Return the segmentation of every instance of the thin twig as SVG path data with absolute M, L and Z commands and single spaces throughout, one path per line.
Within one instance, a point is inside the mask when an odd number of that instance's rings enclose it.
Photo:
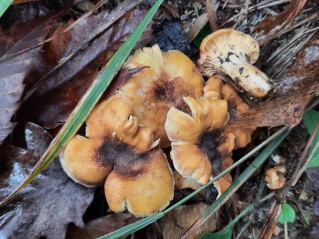
M 207 12 L 208 19 L 212 30 L 215 31 L 219 29 L 219 27 L 217 23 L 217 18 L 215 8 L 215 0 L 206 0 Z
M 281 0 L 277 1 L 274 2 L 272 1 L 267 2 L 270 4 L 265 4 L 264 2 L 254 5 L 250 7 L 249 6 L 248 12 L 252 12 L 256 10 L 260 10 L 261 9 L 278 5 L 285 4 L 290 2 L 290 0 Z M 238 17 L 239 16 L 244 14 L 244 12 L 242 9 L 240 12 L 229 19 L 222 24 L 220 25 L 223 26 L 227 23 L 232 21 Z
M 70 30 L 81 21 L 85 18 L 87 18 L 89 16 L 95 11 L 101 7 L 110 0 L 103 0 L 99 1 L 90 11 L 88 11 L 79 18 L 64 30 L 63 33 L 64 33 Z
M 288 233 L 288 227 L 287 222 L 284 222 L 284 239 L 288 239 L 289 238 Z

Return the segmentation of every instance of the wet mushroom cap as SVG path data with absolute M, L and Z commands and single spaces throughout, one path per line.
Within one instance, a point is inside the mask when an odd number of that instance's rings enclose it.
M 251 142 L 251 136 L 257 127 L 248 126 L 244 128 L 238 128 L 233 127 L 230 123 L 234 121 L 243 114 L 249 109 L 249 107 L 238 94 L 236 90 L 232 86 L 228 84 L 223 82 L 219 77 L 213 76 L 208 79 L 204 88 L 204 96 L 207 97 L 218 100 L 222 99 L 228 101 L 228 111 L 230 115 L 230 120 L 224 131 L 227 135 L 227 133 L 231 133 L 235 135 L 235 148 L 242 148 L 247 146 L 247 144 Z
M 105 193 L 110 209 L 115 212 L 122 212 L 127 208 L 129 212 L 130 212 L 136 216 L 142 217 L 150 215 L 162 210 L 166 207 L 173 198 L 174 194 L 174 182 L 173 175 L 165 155 L 160 148 L 155 148 L 146 155 L 142 155 L 138 160 L 128 163 L 120 162 L 116 162 L 114 169 L 108 177 L 105 183 Z
M 241 32 L 230 29 L 223 29 L 215 32 L 206 37 L 202 42 L 200 48 L 200 59 L 197 61 L 203 74 L 209 77 L 218 72 L 221 72 L 231 77 L 231 79 L 248 93 L 253 96 L 258 98 L 266 96 L 272 87 L 269 79 L 266 75 L 253 65 L 259 57 L 259 47 L 258 42 L 248 35 Z
M 172 142 L 171 156 L 175 168 L 183 177 L 195 179 L 198 183 L 203 184 L 207 183 L 211 176 L 216 176 L 224 170 L 232 161 L 229 156 L 235 146 L 235 136 L 231 134 L 222 135 L 222 130 L 229 120 L 229 116 L 227 102 L 223 100 L 216 100 L 206 97 L 200 99 L 196 99 L 189 97 L 184 97 L 185 102 L 189 108 L 190 114 L 173 108 L 169 110 L 165 124 L 165 129 L 169 138 Z M 229 174 L 219 179 L 215 184 L 216 188 L 220 190 L 224 190 L 230 186 L 232 180 Z M 223 162 L 225 158 L 227 162 Z
M 99 139 L 89 139 L 76 134 L 60 155 L 60 160 L 62 167 L 69 177 L 72 178 L 76 182 L 89 187 L 103 185 L 107 176 L 112 168 L 106 165 L 101 164 L 98 158 L 99 153 L 98 150 L 103 141 Z
M 122 95 L 116 94 L 96 106 L 89 116 L 86 122 L 87 126 L 86 133 L 87 138 L 77 135 L 72 139 L 60 156 L 61 163 L 64 169 L 71 178 L 84 185 L 90 185 L 95 186 L 105 183 L 105 194 L 111 210 L 117 212 L 125 210 L 126 207 L 133 215 L 140 216 L 146 216 L 154 213 L 166 207 L 172 199 L 174 195 L 174 178 L 164 153 L 158 146 L 160 140 L 154 140 L 154 134 L 152 129 L 139 124 L 137 117 L 133 116 L 133 104 L 128 98 Z
M 196 190 L 201 187 L 201 184 L 196 181 L 197 180 L 191 177 L 184 177 L 179 173 L 176 171 L 173 172 L 175 181 L 175 187 L 179 189 L 192 188 L 190 189 Z
M 162 52 L 158 46 L 154 45 L 153 47 L 145 48 L 136 51 L 125 63 L 124 68 L 128 68 L 145 67 L 145 68 L 132 76 L 123 87 L 119 88 L 119 93 L 128 97 L 132 102 L 134 106 L 134 110 L 133 114 L 139 118 L 140 124 L 147 126 L 153 129 L 155 133 L 155 138 L 161 138 L 160 147 L 168 147 L 170 143 L 166 135 L 164 128 L 165 121 L 168 110 L 172 107 L 180 109 L 184 108 L 185 104 L 181 97 L 186 96 L 197 98 L 201 97 L 204 83 L 202 76 L 193 63 L 186 55 L 178 51 L 174 51 Z

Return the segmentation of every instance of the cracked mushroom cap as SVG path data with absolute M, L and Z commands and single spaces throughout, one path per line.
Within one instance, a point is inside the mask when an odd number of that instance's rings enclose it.
M 219 77 L 213 76 L 208 79 L 204 88 L 204 97 L 208 97 L 216 100 L 220 100 L 220 99 L 228 101 L 228 111 L 230 115 L 230 119 L 229 123 L 233 122 L 240 116 L 246 112 L 249 108 L 249 107 L 238 94 L 236 90 L 232 86 L 228 84 L 223 82 Z M 235 128 L 230 124 L 228 124 L 225 129 L 225 133 L 231 133 L 235 135 L 235 148 L 241 148 L 246 147 L 251 140 L 251 136 L 257 127 L 250 127 L 248 126 L 244 128 Z
M 184 97 L 184 100 L 188 107 L 184 112 L 173 107 L 169 110 L 165 124 L 165 129 L 170 140 L 172 148 L 171 155 L 175 169 L 184 177 L 191 177 L 201 184 L 207 183 L 211 176 L 216 176 L 232 164 L 232 160 L 230 154 L 235 146 L 235 137 L 232 133 L 226 134 L 222 134 L 222 130 L 228 122 L 229 118 L 227 103 L 225 100 L 216 100 L 209 98 L 196 99 L 189 97 Z M 220 194 L 228 188 L 232 181 L 231 175 L 227 174 L 215 182 L 215 186 L 218 190 Z
M 78 135 L 74 137 L 60 157 L 62 164 L 67 165 L 67 170 L 71 167 L 78 168 L 81 176 L 92 178 L 96 178 L 96 171 L 92 170 L 87 163 L 88 161 L 94 164 L 94 169 L 107 169 L 104 176 L 99 179 L 99 182 L 92 185 L 98 185 L 105 182 L 105 196 L 111 210 L 115 212 L 121 212 L 127 208 L 129 212 L 137 216 L 146 216 L 154 213 L 166 207 L 172 199 L 174 194 L 174 182 L 173 175 L 168 163 L 165 155 L 158 146 L 159 141 L 154 141 L 154 135 L 152 129 L 144 126 L 140 126 L 137 118 L 132 115 L 133 111 L 133 104 L 127 97 L 120 95 L 114 95 L 107 100 L 99 104 L 92 112 L 86 121 L 87 126 L 86 131 L 87 138 Z M 84 185 L 88 185 L 84 181 L 76 180 Z M 71 178 L 79 178 L 77 174 Z M 79 137 L 82 141 L 77 142 Z M 71 146 L 76 143 L 76 147 Z
M 160 147 L 168 147 L 170 143 L 166 135 L 164 128 L 165 121 L 168 110 L 172 107 L 181 109 L 185 106 L 182 96 L 190 96 L 194 98 L 198 98 L 202 96 L 204 82 L 202 76 L 193 63 L 187 56 L 180 52 L 174 50 L 166 52 L 161 51 L 157 44 L 152 47 L 137 50 L 125 63 L 124 68 L 128 68 L 145 67 L 145 68 L 132 76 L 125 85 L 120 88 L 119 93 L 125 95 L 133 102 L 134 108 L 134 115 L 138 117 L 141 124 L 149 127 L 153 129 L 155 133 L 155 138 L 161 138 Z
M 257 98 L 265 97 L 272 88 L 269 78 L 266 75 L 253 65 L 257 60 L 259 55 L 259 46 L 257 41 L 252 38 L 252 37 L 241 32 L 230 29 L 223 29 L 214 32 L 206 37 L 202 42 L 200 48 L 200 59 L 197 61 L 201 68 L 203 74 L 209 77 L 218 72 L 221 72 L 227 75 L 244 90 L 251 95 Z

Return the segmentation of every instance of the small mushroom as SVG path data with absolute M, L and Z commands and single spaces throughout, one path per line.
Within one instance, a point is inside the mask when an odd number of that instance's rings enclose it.
M 132 115 L 133 111 L 133 103 L 125 96 L 116 94 L 98 105 L 92 112 L 86 121 L 86 134 L 87 138 L 77 135 L 72 139 L 60 156 L 60 160 L 63 168 L 71 178 L 80 183 L 86 185 L 99 185 L 105 183 L 105 194 L 110 209 L 115 212 L 120 212 L 126 209 L 136 216 L 147 216 L 165 208 L 173 198 L 174 192 L 174 178 L 166 157 L 162 150 L 158 146 L 159 140 L 155 141 L 153 130 L 145 126 L 140 126 L 137 118 Z
M 208 79 L 204 88 L 204 97 L 209 97 L 216 100 L 220 100 L 220 99 L 228 101 L 228 111 L 230 115 L 230 119 L 229 123 L 233 122 L 240 116 L 246 112 L 249 108 L 249 107 L 238 94 L 236 90 L 232 86 L 228 84 L 223 82 L 219 77 L 213 76 Z M 232 127 L 232 125 L 228 124 L 225 129 L 225 133 L 233 133 L 235 136 L 235 148 L 241 148 L 246 147 L 251 140 L 251 134 L 255 131 L 256 127 L 248 126 L 244 128 Z
M 265 179 L 267 183 L 268 184 L 266 184 L 269 189 L 276 190 L 282 188 L 285 184 L 286 180 L 285 176 L 286 170 L 285 166 L 276 166 L 278 167 L 270 168 L 266 171 L 266 175 Z
M 170 143 L 166 135 L 164 128 L 165 121 L 168 110 L 172 107 L 181 109 L 185 106 L 182 96 L 190 96 L 194 98 L 200 98 L 202 95 L 204 82 L 202 76 L 193 63 L 187 56 L 180 52 L 173 50 L 166 52 L 161 51 L 157 44 L 152 47 L 137 50 L 125 63 L 124 68 L 146 67 L 144 69 L 135 74 L 128 80 L 126 84 L 119 89 L 119 93 L 128 97 L 133 103 L 133 109 L 134 115 L 138 117 L 140 124 L 152 128 L 155 134 L 155 138 L 161 138 L 160 147 L 168 147 Z
M 201 184 L 196 181 L 197 180 L 191 177 L 184 177 L 179 173 L 176 171 L 174 171 L 175 185 L 176 188 L 181 189 L 190 188 L 194 190 L 196 190 L 201 187 Z
M 227 75 L 244 90 L 251 95 L 257 98 L 260 98 L 266 96 L 272 88 L 272 86 L 268 77 L 256 67 L 253 64 L 257 61 L 259 54 L 259 47 L 258 42 L 248 35 L 241 32 L 230 29 L 223 29 L 214 32 L 206 37 L 202 42 L 200 48 L 200 58 L 198 62 L 203 74 L 209 77 L 218 72 L 221 72 Z
M 184 112 L 173 107 L 169 110 L 165 124 L 165 129 L 172 146 L 171 155 L 175 169 L 184 177 L 195 179 L 198 183 L 203 184 L 207 183 L 211 176 L 216 176 L 232 164 L 232 160 L 230 154 L 235 146 L 235 137 L 232 133 L 227 134 L 223 134 L 223 129 L 226 125 L 229 119 L 227 101 L 223 100 L 216 100 L 206 97 L 195 99 L 191 97 L 183 97 L 188 108 L 184 108 Z M 228 188 L 232 181 L 231 175 L 226 174 L 215 183 L 215 186 L 218 190 L 220 194 Z

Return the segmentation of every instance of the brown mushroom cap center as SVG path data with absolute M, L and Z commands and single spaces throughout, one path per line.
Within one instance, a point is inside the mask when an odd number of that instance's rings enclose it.
M 142 174 L 143 170 L 142 164 L 149 158 L 152 150 L 145 152 L 141 153 L 137 153 L 132 146 L 126 144 L 122 142 L 116 138 L 105 138 L 104 142 L 98 150 L 97 155 L 97 159 L 98 163 L 102 165 L 111 167 L 118 172 L 124 176 L 132 177 L 136 177 L 140 174 Z
M 184 80 L 180 77 L 176 77 L 172 79 L 168 80 L 167 80 L 169 76 L 168 76 L 164 73 L 162 73 L 162 75 L 160 79 L 156 81 L 151 85 L 149 89 L 150 93 L 146 92 L 146 97 L 148 98 L 149 96 L 149 102 L 154 102 L 154 100 L 160 102 L 167 103 L 164 105 L 167 105 L 167 109 L 168 109 L 173 106 L 177 107 L 180 105 L 184 104 L 184 102 L 183 97 L 187 96 L 191 96 L 194 97 L 194 90 L 192 86 L 190 85 L 185 84 L 185 80 Z
M 221 140 L 221 129 L 214 129 L 216 130 L 209 131 L 205 131 L 201 136 L 199 141 L 199 145 L 198 145 L 201 150 L 207 157 L 211 163 L 212 165 L 212 174 L 215 176 L 219 173 L 223 171 L 222 162 L 222 153 L 217 150 L 217 146 L 220 144 Z

